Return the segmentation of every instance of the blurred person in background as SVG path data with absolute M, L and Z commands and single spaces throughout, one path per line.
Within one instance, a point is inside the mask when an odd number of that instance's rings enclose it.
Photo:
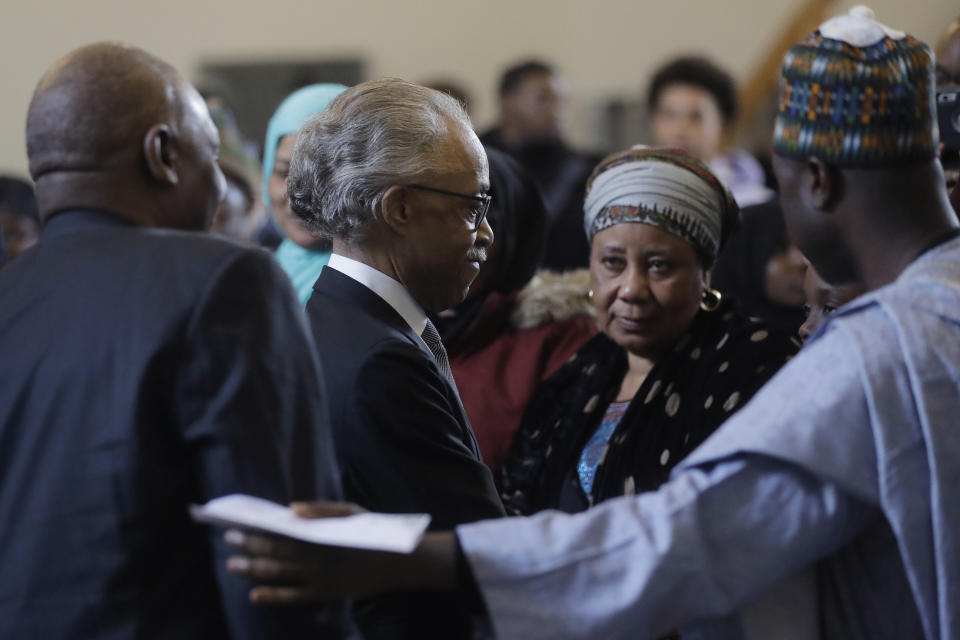
M 550 65 L 537 59 L 517 63 L 505 71 L 499 84 L 499 121 L 496 127 L 484 133 L 480 138 L 484 145 L 502 150 L 515 158 L 531 172 L 541 189 L 548 216 L 548 234 L 543 260 L 543 268 L 560 271 L 586 267 L 589 260 L 589 249 L 582 227 L 582 206 L 586 180 L 599 158 L 572 150 L 564 141 L 565 116 L 568 99 L 567 81 Z
M 266 218 L 264 206 L 258 197 L 257 184 L 261 169 L 255 153 L 240 131 L 233 113 L 222 99 L 208 96 L 206 103 L 221 140 L 218 162 L 226 180 L 226 196 L 214 215 L 210 231 L 244 242 L 253 243 Z
M 750 317 L 756 317 L 791 335 L 795 334 L 804 320 L 803 307 L 806 300 L 804 293 L 804 277 L 806 270 L 806 262 L 802 254 L 789 237 L 780 204 L 776 200 L 743 209 L 741 227 L 735 231 L 718 257 L 713 273 L 713 285 L 735 303 L 740 312 Z
M 748 152 L 730 147 L 739 107 L 737 88 L 731 76 L 707 58 L 691 56 L 677 58 L 665 64 L 654 73 L 646 92 L 652 137 L 655 145 L 683 149 L 707 164 L 731 191 L 741 208 L 772 200 L 774 193 L 764 186 L 765 174 L 759 162 Z
M 40 233 L 40 220 L 33 186 L 27 181 L 11 176 L 0 176 L 0 228 L 2 232 L 8 260 L 14 260 L 38 241 Z
M 262 198 L 268 205 L 279 228 L 285 237 L 276 250 L 275 257 L 290 278 L 302 304 L 306 305 L 320 272 L 330 259 L 332 240 L 318 235 L 307 228 L 302 221 L 290 208 L 286 182 L 298 130 L 312 117 L 322 113 L 333 99 L 348 88 L 338 84 L 315 84 L 297 90 L 284 99 L 269 121 L 265 140 L 262 173 Z
M 536 277 L 546 238 L 546 212 L 536 184 L 530 173 L 505 153 L 487 147 L 492 201 L 487 218 L 496 238 L 464 302 L 436 316 L 436 324 L 449 355 L 452 372 L 484 460 L 496 478 L 535 387 L 555 371 L 597 331 L 587 294 L 589 283 L 585 269 L 558 276 L 545 271 Z

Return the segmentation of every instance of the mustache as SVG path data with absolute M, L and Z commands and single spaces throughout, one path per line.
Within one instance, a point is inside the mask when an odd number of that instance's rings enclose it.
M 471 261 L 477 261 L 481 263 L 486 262 L 487 258 L 487 254 L 486 250 L 482 249 L 477 249 L 479 250 L 472 251 L 467 254 L 467 259 Z

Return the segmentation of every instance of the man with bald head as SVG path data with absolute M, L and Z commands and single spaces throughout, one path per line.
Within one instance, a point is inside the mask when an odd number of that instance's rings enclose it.
M 190 522 L 187 505 L 230 493 L 249 493 L 280 502 L 314 496 L 339 496 L 319 362 L 291 287 L 267 254 L 195 232 L 206 229 L 225 189 L 217 163 L 218 135 L 199 94 L 168 65 L 142 51 L 109 43 L 80 48 L 56 63 L 39 82 L 27 118 L 27 154 L 45 228 L 39 243 L 0 274 L 0 514 L 0 638 L 108 638 L 339 637 L 339 611 L 255 612 L 248 605 L 243 582 L 221 571 L 223 550 L 206 529 Z

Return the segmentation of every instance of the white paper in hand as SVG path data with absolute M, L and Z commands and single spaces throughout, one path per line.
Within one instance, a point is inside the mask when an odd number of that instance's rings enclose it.
M 189 508 L 194 521 L 263 531 L 314 543 L 404 553 L 410 553 L 416 548 L 430 522 L 430 516 L 426 514 L 391 514 L 367 513 L 350 516 L 313 519 L 300 518 L 290 508 L 253 496 L 235 494 L 213 499 L 203 506 L 193 505 Z

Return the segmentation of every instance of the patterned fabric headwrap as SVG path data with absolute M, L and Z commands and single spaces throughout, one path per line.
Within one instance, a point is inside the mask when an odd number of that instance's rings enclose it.
M 647 224 L 671 233 L 691 244 L 708 263 L 712 263 L 729 232 L 735 228 L 739 220 L 739 209 L 731 194 L 706 165 L 681 150 L 649 147 L 637 147 L 606 157 L 595 169 L 588 182 L 584 208 L 586 233 L 589 240 L 602 230 L 617 224 L 629 222 Z
M 833 164 L 854 168 L 872 168 L 903 165 L 936 158 L 938 144 L 934 92 L 934 61 L 930 47 L 914 38 L 876 22 L 871 9 L 857 5 L 846 15 L 831 19 L 788 52 L 782 65 L 778 114 L 774 135 L 774 150 L 781 155 L 797 157 L 815 156 Z

